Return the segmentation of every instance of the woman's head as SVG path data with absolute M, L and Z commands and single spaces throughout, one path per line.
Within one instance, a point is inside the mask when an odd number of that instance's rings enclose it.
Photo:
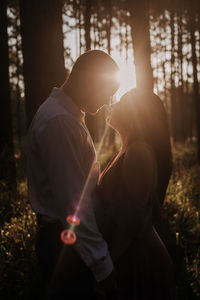
M 131 142 L 137 139 L 142 139 L 145 132 L 144 123 L 144 115 L 146 111 L 146 107 L 145 107 L 144 103 L 147 97 L 141 95 L 137 89 L 132 89 L 125 94 L 121 97 L 120 101 L 112 105 L 112 111 L 110 117 L 109 123 L 111 127 L 112 127 L 121 134 L 122 138 L 125 138 Z
M 119 102 L 113 105 L 109 123 L 113 128 L 119 132 L 122 137 L 126 141 L 128 145 L 136 141 L 141 141 L 148 144 L 152 149 L 155 155 L 157 162 L 160 175 L 163 179 L 163 185 L 160 192 L 159 191 L 161 201 L 163 201 L 164 194 L 166 189 L 171 172 L 171 149 L 169 131 L 166 113 L 162 102 L 157 95 L 149 91 L 133 89 L 123 95 Z
M 138 89 L 132 89 L 121 97 L 120 101 L 117 103 L 112 105 L 112 110 L 109 122 L 110 126 L 117 130 L 121 134 L 126 136 L 130 143 L 136 140 L 140 140 L 146 142 L 146 143 L 150 142 L 159 130 L 158 125 L 163 122 L 163 113 L 161 113 L 161 108 L 158 104 L 160 101 L 158 97 L 154 94 L 148 91 L 142 91 Z

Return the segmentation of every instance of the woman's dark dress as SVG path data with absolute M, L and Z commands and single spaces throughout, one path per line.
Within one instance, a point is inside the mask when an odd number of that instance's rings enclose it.
M 118 292 L 114 299 L 155 300 L 168 300 L 177 299 L 175 295 L 175 285 L 172 268 L 172 262 L 168 252 L 152 224 L 152 209 L 155 200 L 153 188 L 147 205 L 143 205 L 129 195 L 125 186 L 122 173 L 122 165 L 124 154 L 115 161 L 113 157 L 113 159 L 105 170 L 101 175 L 99 185 L 99 202 L 97 206 L 97 221 L 101 232 L 109 245 L 114 234 L 120 229 L 124 230 L 124 234 L 131 235 L 132 241 L 116 262 L 115 265 L 118 272 Z M 137 170 L 134 170 L 133 175 L 137 177 Z

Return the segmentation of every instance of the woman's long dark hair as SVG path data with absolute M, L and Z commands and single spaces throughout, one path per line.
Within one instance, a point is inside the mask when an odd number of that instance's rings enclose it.
M 158 175 L 157 186 L 157 190 L 156 192 L 160 205 L 162 205 L 165 197 L 166 191 L 172 171 L 172 154 L 171 149 L 169 128 L 168 124 L 167 115 L 163 104 L 159 97 L 153 93 L 148 91 L 142 91 L 138 89 L 133 89 L 122 96 L 122 101 L 127 101 L 126 117 L 126 123 L 131 121 L 133 126 L 130 126 L 130 142 L 137 140 L 143 141 L 150 146 L 154 153 L 157 164 Z M 155 219 L 160 217 L 156 216 L 156 212 L 155 211 Z

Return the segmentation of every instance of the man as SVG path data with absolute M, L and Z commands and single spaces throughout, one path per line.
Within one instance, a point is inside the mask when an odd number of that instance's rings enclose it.
M 80 225 L 76 229 L 77 242 L 71 246 L 63 245 L 60 239 L 60 232 L 67 227 L 66 217 L 74 213 L 79 204 L 79 200 L 92 163 L 96 158 L 96 153 L 90 136 L 84 122 L 84 113 L 95 113 L 105 104 L 109 104 L 110 98 L 118 89 L 119 84 L 115 76 L 120 69 L 111 57 L 101 50 L 91 50 L 80 56 L 75 63 L 68 78 L 60 88 L 54 88 L 47 100 L 40 106 L 31 124 L 28 135 L 28 192 L 31 205 L 38 217 L 39 229 L 36 244 L 36 252 L 39 260 L 48 298 L 66 299 L 72 297 L 76 299 L 84 296 L 88 299 L 95 299 L 95 294 L 92 286 L 94 277 L 97 289 L 105 295 L 112 286 L 113 268 L 107 245 L 97 228 L 93 208 L 95 200 L 95 188 L 97 184 L 99 172 L 99 166 L 96 162 L 90 181 L 79 210 Z

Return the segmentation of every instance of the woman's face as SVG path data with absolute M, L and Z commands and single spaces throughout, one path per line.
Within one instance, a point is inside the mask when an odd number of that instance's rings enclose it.
M 118 102 L 115 102 L 117 103 L 111 105 L 111 108 L 110 115 L 107 119 L 107 123 L 114 129 L 118 131 L 122 131 L 121 130 L 123 126 L 124 120 L 126 113 L 126 104 L 124 100 L 123 99 Z

